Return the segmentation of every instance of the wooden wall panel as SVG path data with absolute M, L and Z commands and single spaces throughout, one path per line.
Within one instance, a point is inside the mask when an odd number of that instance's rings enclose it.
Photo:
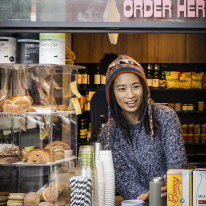
M 185 61 L 185 34 L 148 34 L 148 62 L 151 63 L 184 63 Z
M 206 34 L 186 34 L 186 63 L 206 63 Z
M 118 55 L 122 54 L 126 54 L 134 58 L 138 61 L 143 63 L 147 62 L 147 34 L 119 34 L 118 41 L 117 45 L 112 45 L 109 40 L 108 34 L 88 34 L 83 33 L 79 34 L 73 34 L 72 40 L 73 44 L 73 49 L 75 53 L 77 58 L 75 62 L 76 63 L 99 63 L 105 52 L 106 53 L 112 53 L 110 52 L 117 53 Z

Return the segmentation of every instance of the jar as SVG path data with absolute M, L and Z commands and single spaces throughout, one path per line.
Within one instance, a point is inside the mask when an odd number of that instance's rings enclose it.
M 19 33 L 17 36 L 17 62 L 23 64 L 38 64 L 39 62 L 39 34 L 37 33 Z
M 0 33 L 0 63 L 16 63 L 16 34 L 8 33 Z
M 192 104 L 188 104 L 187 109 L 189 111 L 194 111 L 194 105 Z
M 181 111 L 182 107 L 182 104 L 180 103 L 175 103 L 175 111 L 177 112 Z
M 198 111 L 204 111 L 204 101 L 198 101 Z
M 206 134 L 206 123 L 204 124 L 202 124 L 201 127 L 201 132 L 202 134 Z
M 188 109 L 188 105 L 187 104 L 183 104 L 182 107 L 182 111 L 187 111 Z

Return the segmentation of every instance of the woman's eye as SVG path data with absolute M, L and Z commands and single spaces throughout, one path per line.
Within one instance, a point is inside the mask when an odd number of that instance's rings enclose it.
M 133 86 L 134 89 L 138 89 L 139 87 L 139 85 L 137 85 Z
M 119 88 L 118 91 L 125 91 L 125 88 Z

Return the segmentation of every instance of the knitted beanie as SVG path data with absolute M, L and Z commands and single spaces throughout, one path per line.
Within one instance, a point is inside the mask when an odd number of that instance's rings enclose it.
M 109 98 L 110 98 L 109 94 L 109 90 L 112 83 L 120 74 L 125 73 L 133 73 L 138 75 L 144 82 L 146 86 L 147 90 L 147 94 L 148 100 L 147 98 L 148 108 L 148 113 L 150 126 L 151 136 L 154 136 L 153 123 L 152 113 L 150 99 L 150 91 L 147 83 L 146 78 L 144 71 L 144 70 L 141 65 L 132 58 L 126 55 L 121 55 L 111 63 L 108 68 L 106 75 L 106 96 L 108 104 L 109 106 Z M 110 108 L 109 111 L 109 118 L 111 118 L 110 113 Z

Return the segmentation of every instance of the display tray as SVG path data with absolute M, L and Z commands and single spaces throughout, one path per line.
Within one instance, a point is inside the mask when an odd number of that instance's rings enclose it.
M 34 167 L 37 166 L 49 166 L 56 165 L 61 163 L 68 162 L 72 160 L 75 160 L 76 158 L 76 156 L 72 156 L 72 157 L 59 160 L 58 160 L 54 162 L 49 162 L 45 164 L 28 164 L 21 162 L 17 162 L 9 164 L 0 164 L 0 166 L 7 166 L 5 167 L 10 166 L 16 166 L 20 167 L 23 166 L 23 167 L 27 166 L 25 167 L 30 166 Z

